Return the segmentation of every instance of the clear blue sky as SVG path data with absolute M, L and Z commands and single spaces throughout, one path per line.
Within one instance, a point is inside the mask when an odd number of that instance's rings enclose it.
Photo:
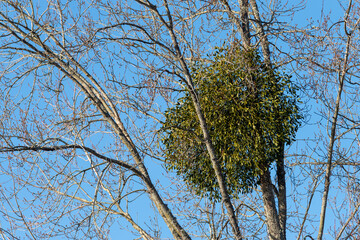
M 294 17 L 293 23 L 300 25 L 298 26 L 306 25 L 311 19 L 315 21 L 321 17 L 323 13 L 326 14 L 330 12 L 335 19 L 343 15 L 343 9 L 340 8 L 338 1 L 334 0 L 323 1 L 317 0 L 309 0 L 306 4 L 306 8 L 297 13 Z M 168 237 L 172 239 L 170 234 L 161 218 L 158 214 L 154 214 L 154 208 L 146 195 L 143 195 L 138 198 L 134 199 L 135 203 L 131 204 L 129 209 L 135 220 L 138 220 L 140 224 L 149 223 L 150 226 L 152 224 L 148 220 L 159 221 L 159 228 L 163 234 L 162 237 Z M 110 232 L 110 238 L 115 239 L 128 240 L 135 239 L 131 225 L 124 220 L 118 219 L 120 220 L 115 220 Z M 146 163 L 153 180 L 164 180 L 165 183 L 161 187 L 169 188 L 171 184 L 164 174 L 163 166 L 156 160 L 145 158 Z M 317 130 L 315 125 L 308 124 L 310 125 L 305 125 L 298 131 L 297 138 L 302 139 L 311 138 Z M 320 193 L 315 196 L 311 211 L 312 214 L 316 215 L 320 215 L 321 197 Z M 312 105 L 311 107 L 309 123 L 313 123 L 317 121 L 318 116 L 314 114 L 317 110 L 316 102 L 309 102 L 308 104 Z M 334 220 L 332 211 L 329 208 L 326 222 L 327 226 L 332 225 Z M 289 155 L 298 148 L 304 142 L 298 141 L 292 147 L 289 152 Z M 293 239 L 298 235 L 288 232 L 288 239 Z M 288 197 L 289 208 L 293 208 L 292 202 L 290 196 Z M 292 186 L 289 180 L 288 190 L 288 194 L 291 194 Z M 1 225 L 5 228 L 6 222 L 2 219 Z M 1 184 L 8 180 L 4 179 L 2 175 Z M 107 144 L 106 140 L 102 140 L 101 144 Z M 98 72 L 99 76 L 103 74 L 102 72 Z M 121 72 L 121 68 L 116 71 Z M 98 143 L 98 139 L 93 142 Z M 314 217 L 317 221 L 318 216 Z M 224 36 L 224 40 L 228 37 Z M 322 190 L 321 186 L 318 190 Z M 317 223 L 314 227 L 317 228 Z M 322 8 L 324 11 L 322 14 Z

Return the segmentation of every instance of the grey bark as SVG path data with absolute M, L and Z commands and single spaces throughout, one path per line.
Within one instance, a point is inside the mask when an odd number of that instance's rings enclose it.
M 250 5 L 252 9 L 252 13 L 255 20 L 256 21 L 254 25 L 257 33 L 259 34 L 260 38 L 260 42 L 264 58 L 264 59 L 267 64 L 271 64 L 270 53 L 270 51 L 268 39 L 264 31 L 262 20 L 260 17 L 260 16 L 256 0 L 250 0 Z
M 263 200 L 266 220 L 268 234 L 270 240 L 282 240 L 284 239 L 283 232 L 280 227 L 279 219 L 276 207 L 273 189 L 273 185 L 271 179 L 270 173 L 268 169 L 266 169 L 263 174 L 263 175 L 260 176 L 260 185 L 262 193 Z

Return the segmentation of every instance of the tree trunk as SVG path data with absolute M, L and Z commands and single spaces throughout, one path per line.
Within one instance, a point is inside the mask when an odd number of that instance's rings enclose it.
M 284 168 L 284 144 L 282 144 L 281 155 L 280 159 L 278 159 L 277 164 L 277 172 L 278 192 L 278 200 L 279 220 L 280 228 L 282 232 L 284 240 L 285 238 L 286 240 L 286 230 L 287 210 L 286 189 L 285 169 Z
M 270 240 L 283 240 L 285 239 L 281 230 L 279 220 L 278 213 L 277 213 L 275 201 L 273 189 L 273 185 L 271 180 L 270 173 L 268 169 L 266 169 L 263 175 L 260 176 L 260 182 L 261 190 L 263 195 L 263 199 L 266 221 L 267 229 L 269 237 Z

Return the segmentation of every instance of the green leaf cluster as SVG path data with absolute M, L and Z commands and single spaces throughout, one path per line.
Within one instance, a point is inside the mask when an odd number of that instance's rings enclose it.
M 283 144 L 289 144 L 293 141 L 302 117 L 299 113 L 297 87 L 292 84 L 289 76 L 273 68 L 268 67 L 261 59 L 257 51 L 245 51 L 239 48 L 218 48 L 212 56 L 213 60 L 211 64 L 196 63 L 192 69 L 192 76 L 205 118 L 207 122 L 211 138 L 221 165 L 231 197 L 237 197 L 241 193 L 247 193 L 258 184 L 259 177 L 271 164 L 283 155 Z M 217 180 L 208 155 L 205 144 L 202 140 L 202 132 L 189 91 L 184 96 L 180 98 L 175 106 L 165 112 L 166 119 L 162 127 L 162 140 L 165 147 L 165 162 L 167 169 L 175 171 L 180 175 L 197 194 L 206 196 L 214 200 L 221 199 Z

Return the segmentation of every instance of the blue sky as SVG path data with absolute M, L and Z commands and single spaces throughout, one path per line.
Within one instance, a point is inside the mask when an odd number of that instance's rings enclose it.
M 331 12 L 331 16 L 336 20 L 343 15 L 343 9 L 339 6 L 339 2 L 334 0 L 322 1 L 307 1 L 304 9 L 295 14 L 294 18 L 292 23 L 301 26 L 307 25 L 309 21 L 314 21 L 315 28 L 317 23 L 316 21 L 321 18 L 325 14 Z M 159 221 L 159 228 L 163 233 L 162 237 L 169 237 L 171 240 L 171 236 L 160 216 L 154 213 L 154 208 L 145 194 L 141 194 L 136 198 L 129 198 L 135 202 L 129 209 L 135 220 L 139 220 L 139 223 L 146 225 L 150 219 L 154 221 Z M 297 135 L 298 139 L 312 139 L 317 131 L 317 127 L 314 123 L 320 119 L 316 113 L 318 109 L 316 101 L 309 101 L 307 104 L 310 110 L 307 124 L 300 128 Z M 166 174 L 160 161 L 145 157 L 145 161 L 152 179 L 156 179 L 162 184 L 157 184 L 158 187 L 171 188 L 171 183 L 167 178 Z M 124 220 L 117 220 L 116 218 L 115 223 L 111 228 L 110 235 L 110 239 L 135 239 L 134 235 L 131 233 L 132 227 Z M 105 148 L 107 144 L 111 144 L 115 138 L 111 133 L 97 134 L 94 137 L 88 138 L 86 143 L 104 147 Z M 133 75 L 131 67 L 126 68 L 119 64 L 119 68 L 114 70 L 114 74 L 120 78 L 127 78 L 128 83 L 135 82 L 141 77 Z M 319 190 L 320 192 L 315 195 L 313 204 L 311 208 L 311 212 L 315 217 L 316 221 L 320 212 L 321 200 L 321 194 L 322 186 L 320 185 Z M 79 110 L 84 97 L 80 95 L 76 95 L 76 91 L 72 90 L 73 85 L 68 83 L 69 91 L 66 91 L 67 97 L 75 99 L 78 102 L 73 106 L 75 110 Z M 289 149 L 289 154 L 296 152 L 299 148 L 303 147 L 304 142 L 300 140 Z M 335 220 L 334 216 L 331 210 L 329 209 L 326 221 L 327 226 L 331 226 Z M 93 73 L 99 78 L 105 77 L 106 73 L 92 69 Z M 163 101 L 158 98 L 154 103 L 159 105 L 159 109 L 164 110 Z M 134 112 L 123 111 L 121 114 L 125 118 L 129 115 L 136 116 Z M 135 121 L 139 127 L 145 127 L 140 118 Z M 288 192 L 289 196 L 293 187 L 289 180 Z M 291 196 L 288 197 L 289 207 L 293 209 Z M 292 239 L 297 235 L 289 232 L 287 238 Z M 2 184 L 9 179 L 4 179 L 2 174 L 1 179 Z M 116 156 L 117 153 L 109 152 L 109 156 Z M 136 91 L 129 93 L 136 98 Z M 1 221 L 2 227 L 6 227 L 6 222 Z M 109 62 L 116 62 L 118 59 L 109 59 Z M 40 104 L 40 107 L 50 107 L 46 104 Z M 291 18 L 289 16 L 282 20 L 286 21 Z M 89 68 L 96 68 L 95 63 L 93 66 L 89 65 Z M 226 39 L 226 37 L 219 36 L 218 39 Z M 104 129 L 103 126 L 98 125 L 99 129 Z M 175 194 L 177 190 L 168 191 Z M 314 228 L 317 229 L 317 223 L 315 222 Z M 100 57 L 106 58 L 106 54 Z M 210 41 L 209 46 L 213 46 Z M 290 173 L 296 175 L 296 172 Z
M 301 29 L 301 26 L 307 26 L 311 21 L 316 26 L 320 23 L 316 22 L 324 15 L 331 14 L 333 19 L 337 19 L 344 15 L 344 11 L 339 6 L 339 2 L 335 0 L 330 1 L 307 1 L 304 9 L 296 13 L 294 16 L 292 24 L 297 24 Z M 317 115 L 315 113 L 318 109 L 315 101 L 313 102 L 307 102 L 308 108 L 311 109 L 307 117 L 308 123 L 303 125 L 299 130 L 297 134 L 297 138 L 302 139 L 311 139 L 317 131 L 315 122 L 319 120 Z M 321 184 L 318 189 L 320 191 L 315 195 L 310 212 L 314 217 L 314 221 L 318 221 L 320 212 L 322 192 L 323 187 Z M 326 224 L 327 228 L 334 224 L 335 219 L 333 213 L 329 207 L 327 213 Z M 118 233 L 125 239 L 132 239 L 132 234 L 126 235 L 116 230 L 116 223 L 111 234 L 115 240 Z M 298 141 L 292 145 L 289 151 L 290 155 L 293 151 L 296 152 L 301 147 L 300 145 L 305 143 Z M 288 232 L 288 239 L 294 239 L 297 237 L 297 233 Z M 293 202 L 290 195 L 288 199 L 289 208 L 294 210 Z M 289 180 L 288 189 L 288 194 L 291 194 L 293 187 Z M 317 230 L 318 222 L 314 222 L 314 226 L 307 226 L 316 230 Z M 154 171 L 150 171 L 154 176 L 157 175 L 157 171 L 155 167 Z M 151 211 L 147 214 L 151 215 L 154 212 Z M 329 236 L 325 235 L 325 239 L 329 239 Z M 289 19 L 287 16 L 284 20 Z M 288 173 L 292 174 L 296 175 L 296 173 Z M 168 234 L 164 234 L 165 237 Z M 168 235 L 171 240 L 170 235 Z

